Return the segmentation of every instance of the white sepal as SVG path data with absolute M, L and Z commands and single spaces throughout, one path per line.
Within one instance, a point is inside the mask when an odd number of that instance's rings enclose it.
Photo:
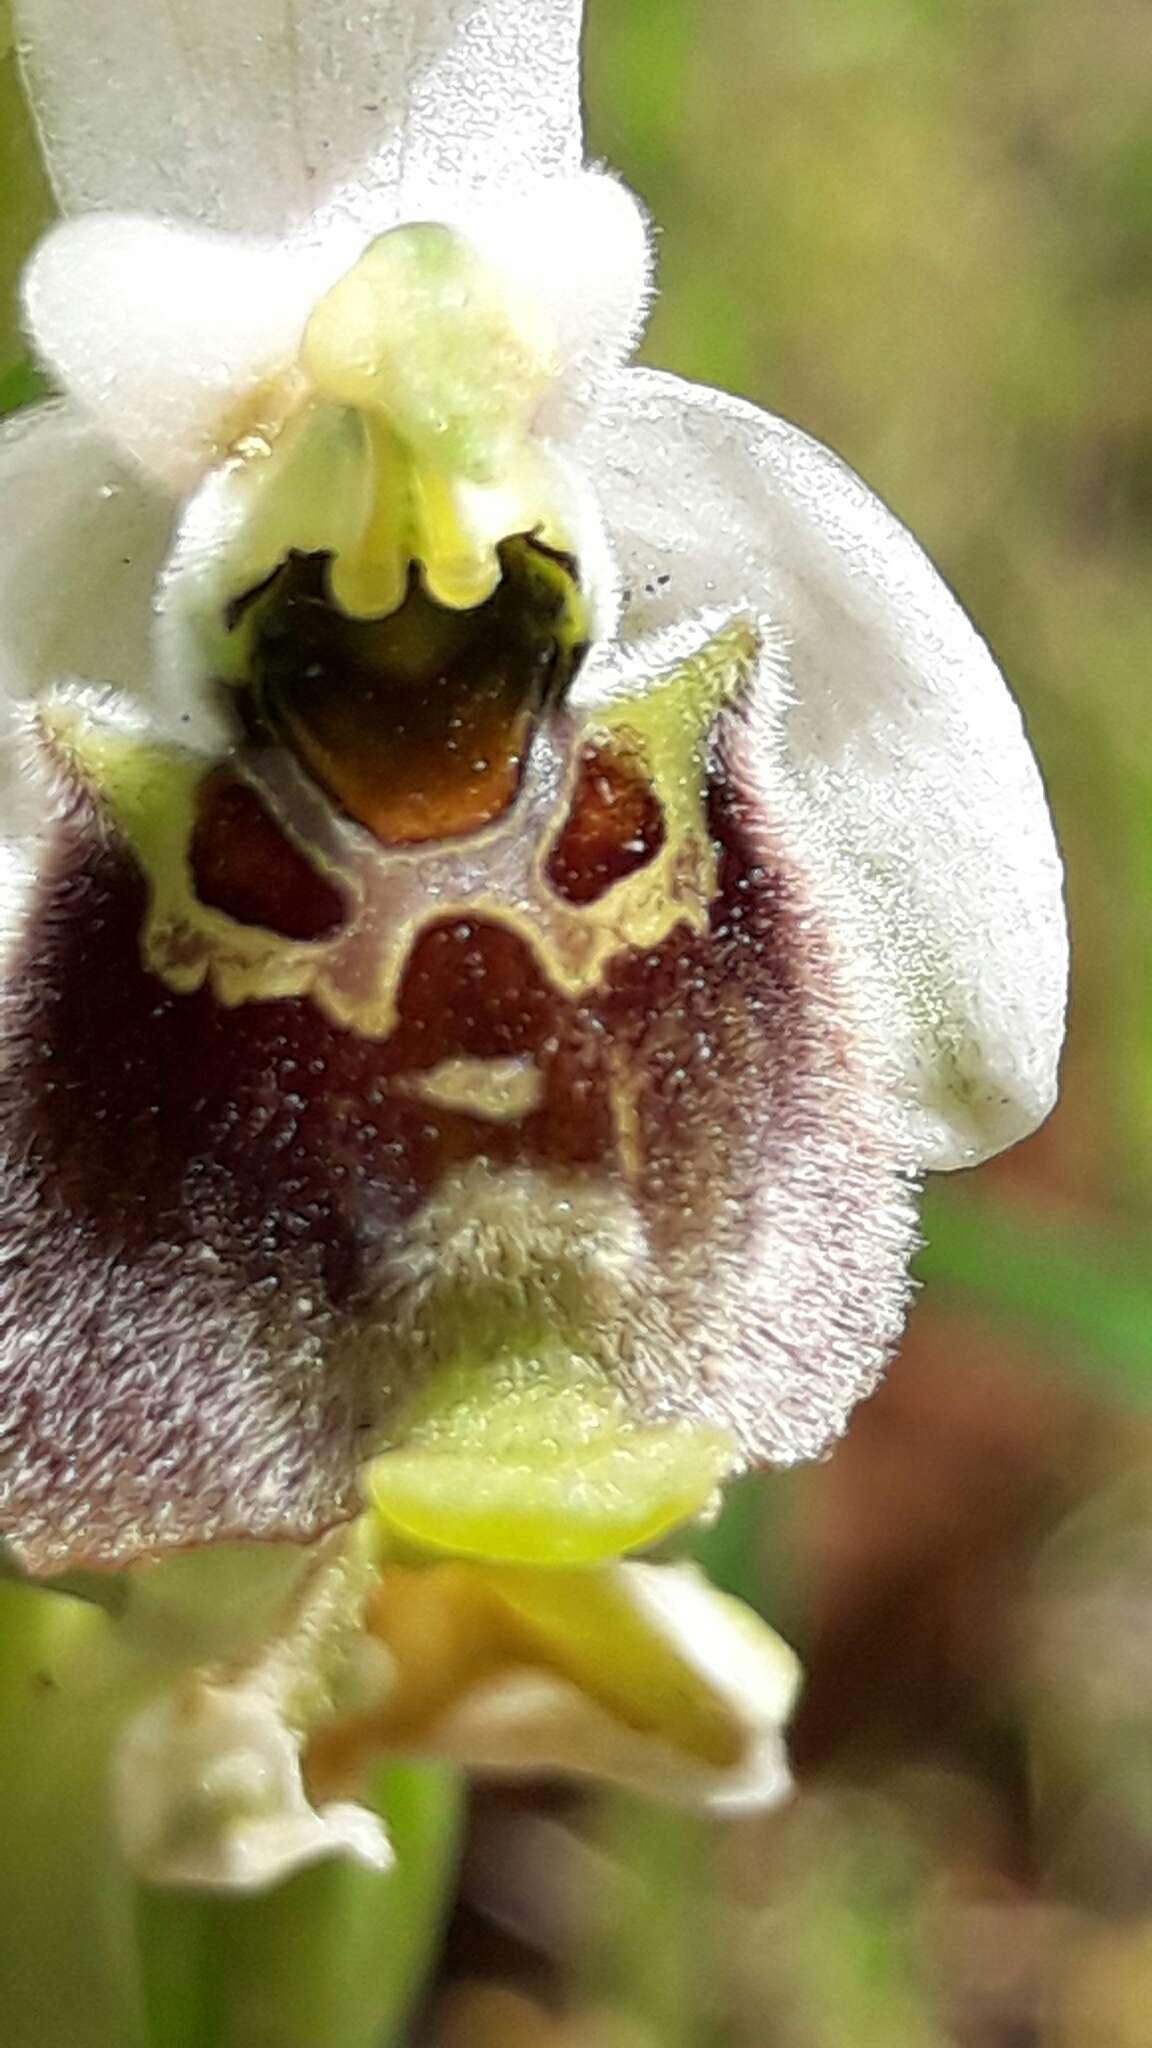
M 787 642 L 793 699 L 784 734 L 786 764 L 836 858 L 872 980 L 875 1028 L 889 1048 L 911 1111 L 919 1164 L 935 1169 L 968 1165 L 1025 1135 L 1052 1107 L 1062 1034 L 1067 960 L 1061 869 L 1040 778 L 1015 704 L 991 656 L 917 543 L 851 470 L 803 432 L 734 398 L 647 370 L 625 372 L 582 438 L 583 461 L 596 474 L 630 600 L 622 636 L 638 639 L 707 605 L 754 612 Z
M 519 184 L 577 169 L 580 159 L 579 60 L 580 0 L 367 0 L 354 7 L 336 0 L 202 0 L 190 11 L 181 0 L 15 0 L 15 23 L 51 175 L 62 210 L 137 209 L 256 234 L 282 234 L 325 206 L 377 227 L 372 207 L 404 190 L 410 214 L 431 185 Z
M 147 217 L 99 214 L 60 224 L 41 242 L 24 277 L 24 307 L 32 344 L 48 370 L 114 443 L 175 492 L 187 492 L 236 437 L 259 419 L 261 406 L 276 403 L 268 387 L 291 376 L 305 320 L 333 273 L 333 259 L 321 250 L 203 231 Z

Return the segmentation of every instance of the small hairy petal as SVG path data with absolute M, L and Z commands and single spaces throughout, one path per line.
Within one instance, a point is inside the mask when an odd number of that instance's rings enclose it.
M 332 265 L 314 251 L 289 250 L 283 245 L 201 231 L 149 218 L 102 214 L 62 223 L 41 244 L 26 273 L 23 296 L 27 321 L 36 351 L 58 381 L 114 442 L 175 489 L 187 490 L 241 428 L 259 423 L 260 385 L 292 366 L 309 310 L 330 279 Z
M 802 432 L 735 399 L 646 370 L 623 376 L 615 400 L 588 429 L 583 456 L 597 473 L 629 596 L 624 635 L 643 635 L 703 604 L 738 604 L 773 622 L 786 639 L 795 700 L 784 729 L 789 776 L 806 797 L 841 870 L 844 905 L 866 959 L 873 1027 L 886 1042 L 911 1110 L 919 1162 L 936 1168 L 967 1165 L 1026 1134 L 1051 1108 L 1063 1020 L 1067 953 L 1060 867 L 1038 773 L 1015 706 L 988 651 L 910 535 L 844 464 Z M 762 745 L 746 755 L 746 777 L 753 788 L 767 756 Z
M 64 210 L 143 209 L 216 226 L 273 234 L 300 222 L 347 187 L 422 191 L 430 180 L 477 185 L 489 179 L 523 180 L 578 167 L 580 153 L 578 82 L 579 0 L 299 0 L 200 0 L 194 9 L 183 0 L 17 0 L 15 14 L 31 94 L 57 195 Z

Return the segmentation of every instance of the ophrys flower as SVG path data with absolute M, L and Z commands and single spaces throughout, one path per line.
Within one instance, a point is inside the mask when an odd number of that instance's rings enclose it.
M 26 297 L 33 342 L 69 397 L 7 429 L 0 655 L 16 733 L 3 1124 L 5 1242 L 0 1528 L 25 1567 L 44 1573 L 249 1536 L 309 1541 L 358 1511 L 367 1461 L 402 1449 L 405 1527 L 495 1556 L 558 1558 L 601 1556 L 700 1507 L 726 1468 L 818 1453 L 874 1381 L 902 1321 L 915 1169 L 965 1164 L 1025 1131 L 1050 1103 L 1065 970 L 1058 867 L 1034 764 L 994 664 L 909 536 L 829 453 L 737 400 L 626 365 L 649 289 L 643 217 L 607 173 L 582 170 L 576 72 L 579 7 L 566 0 L 173 7 L 22 0 L 28 76 L 65 220 L 32 261 Z M 565 1455 L 525 1480 L 549 1428 Z M 580 1477 L 592 1443 L 604 1487 Z

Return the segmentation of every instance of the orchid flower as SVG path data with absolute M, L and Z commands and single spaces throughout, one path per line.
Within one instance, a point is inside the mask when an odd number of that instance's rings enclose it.
M 742 1625 L 681 1568 L 618 1561 L 707 1509 L 730 1472 L 818 1456 L 877 1382 L 907 1302 L 915 1174 L 970 1164 L 1030 1130 L 1052 1103 L 1066 970 L 1059 867 L 1039 780 L 1016 710 L 989 654 L 909 535 L 831 453 L 741 400 L 630 365 L 651 290 L 648 222 L 612 174 L 583 164 L 578 87 L 579 0 L 199 0 L 17 0 L 27 84 L 63 219 L 35 252 L 24 286 L 29 339 L 64 398 L 13 420 L 1 444 L 0 671 L 9 718 L 3 1091 L 0 1535 L 26 1575 L 119 1574 L 137 1608 L 170 1555 L 273 1545 L 293 1583 L 262 1646 L 213 1643 L 130 1717 L 120 1752 L 124 1839 L 149 1873 L 242 1885 L 333 1847 L 385 1854 L 344 1802 L 366 1755 L 414 1747 L 495 1767 L 534 1762 L 776 1797 L 792 1662 L 776 1645 L 733 1650 Z M 241 1793 L 201 1811 L 205 1744 Z M 448 1650 L 432 1672 L 406 1650 L 411 1616 Z M 244 1785 L 280 1788 L 255 1815 Z

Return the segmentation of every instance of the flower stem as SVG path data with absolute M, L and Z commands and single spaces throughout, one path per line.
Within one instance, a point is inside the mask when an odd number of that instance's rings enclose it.
M 145 2048 L 148 2038 L 138 1975 L 133 1882 L 119 1859 L 107 1803 L 108 1759 L 126 1705 L 122 1693 L 99 1682 L 106 1651 L 107 1619 L 99 1610 L 61 1595 L 0 1584 L 0 1805 L 4 1841 L 0 1861 L 0 2037 L 7 2048 Z
M 341 1858 L 307 1870 L 265 1894 L 243 1899 L 160 1892 L 137 1884 L 121 1858 L 109 1797 L 113 1749 L 127 1718 L 156 1685 L 157 1663 L 126 1652 L 115 1625 L 98 1607 L 56 1592 L 0 1582 L 0 2039 L 6 2048 L 355 2048 L 390 2048 L 420 1992 L 445 1914 L 458 1843 L 461 1797 L 455 1774 L 399 1764 L 382 1773 L 373 1795 L 396 1851 L 392 1869 L 377 1874 Z
M 268 1893 L 245 1899 L 202 1899 L 169 1892 L 141 1891 L 141 1917 L 151 2040 L 163 2048 L 363 2048 L 391 2048 L 422 1988 L 444 1919 L 458 1843 L 461 1800 L 456 1775 L 442 1769 L 395 1765 L 381 1775 L 374 1802 L 385 1821 L 397 1857 L 390 1871 L 378 1874 L 346 1861 L 333 1861 L 300 1873 Z

